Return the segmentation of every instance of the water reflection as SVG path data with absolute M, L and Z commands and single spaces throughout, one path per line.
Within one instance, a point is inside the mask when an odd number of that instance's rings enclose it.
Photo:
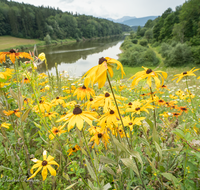
M 69 75 L 72 76 L 80 76 L 82 75 L 88 70 L 92 67 L 98 64 L 98 61 L 100 57 L 104 57 L 108 56 L 117 59 L 117 55 L 121 52 L 119 48 L 123 41 L 123 37 L 114 37 L 116 38 L 103 39 L 93 40 L 81 42 L 59 46 L 51 46 L 44 49 L 40 49 L 39 48 L 38 53 L 44 52 L 46 55 L 47 60 L 48 64 L 49 72 L 55 75 L 56 72 L 55 67 L 55 63 L 59 64 L 58 65 L 58 69 L 60 72 L 64 71 L 68 71 Z M 44 64 L 43 64 L 39 67 L 38 68 L 39 72 L 45 72 L 46 68 Z

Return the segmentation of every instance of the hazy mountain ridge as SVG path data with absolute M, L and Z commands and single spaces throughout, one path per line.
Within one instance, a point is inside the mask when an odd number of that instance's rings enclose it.
M 126 21 L 120 23 L 130 26 L 144 26 L 146 22 L 150 19 L 153 20 L 159 16 L 149 16 L 147 17 L 135 18 L 127 20 L 124 20 Z

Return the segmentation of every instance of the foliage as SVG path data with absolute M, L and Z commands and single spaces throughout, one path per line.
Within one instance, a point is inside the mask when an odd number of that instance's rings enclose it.
M 49 34 L 47 34 L 45 38 L 44 36 L 44 40 L 46 44 L 47 45 L 51 44 L 51 38 Z
M 25 38 L 36 38 L 42 40 L 48 33 L 53 40 L 58 39 L 73 38 L 78 39 L 84 37 L 84 38 L 101 37 L 113 35 L 118 35 L 125 31 L 131 31 L 130 27 L 126 25 L 117 23 L 104 19 L 97 18 L 90 16 L 75 14 L 68 12 L 62 12 L 61 10 L 50 7 L 37 7 L 33 6 L 33 5 L 4 0 L 0 0 L 0 36 L 5 35 L 11 35 L 16 37 Z
M 138 43 L 138 39 L 132 39 L 132 41 L 131 39 L 132 43 L 137 44 Z
M 166 66 L 179 66 L 188 64 L 192 61 L 191 56 L 192 56 L 191 49 L 187 44 L 183 44 L 179 43 L 174 47 L 165 45 L 165 51 L 161 52 L 166 58 L 164 62 Z
M 139 42 L 140 45 L 143 46 L 147 46 L 148 42 L 146 39 L 141 39 Z

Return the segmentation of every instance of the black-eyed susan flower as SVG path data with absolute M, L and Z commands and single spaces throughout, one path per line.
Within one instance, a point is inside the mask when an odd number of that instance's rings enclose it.
M 113 71 L 112 69 L 115 63 L 117 66 L 117 70 L 120 69 L 121 69 L 122 77 L 123 79 L 123 75 L 125 75 L 122 64 L 118 61 L 114 59 L 107 57 L 103 57 L 99 59 L 99 63 L 98 65 L 93 67 L 88 71 L 86 72 L 82 78 L 84 78 L 85 76 L 84 84 L 87 88 L 88 87 L 90 83 L 92 85 L 98 82 L 98 88 L 102 88 L 104 85 L 106 81 L 107 75 L 107 70 L 111 77 L 113 77 Z
M 57 97 L 51 101 L 51 104 L 55 106 L 56 105 L 60 105 L 58 104 L 62 105 L 66 103 L 65 102 L 63 99 L 65 98 L 61 97 L 57 96 L 59 97 Z
M 45 116 L 49 118 L 51 121 L 52 118 L 56 118 L 56 115 L 58 115 L 58 113 L 54 111 L 53 112 L 45 113 Z
M 188 108 L 185 106 L 181 106 L 177 109 L 180 110 L 182 112 L 186 112 L 187 113 L 188 112 Z
M 47 152 L 48 151 L 44 150 L 43 155 L 43 161 L 37 159 L 35 158 L 31 160 L 37 164 L 33 165 L 33 166 L 30 171 L 32 175 L 27 179 L 29 180 L 37 175 L 37 174 L 42 168 L 42 172 L 43 182 L 46 178 L 48 173 L 47 168 L 52 176 L 56 176 L 56 170 L 50 165 L 57 165 L 59 168 L 59 164 L 58 163 L 54 161 L 54 156 L 53 158 L 50 154 L 47 158 Z M 35 169 L 38 168 L 35 172 L 34 174 L 33 174 L 33 170 Z
M 84 85 L 81 87 L 77 88 L 74 92 L 73 96 L 76 96 L 77 94 L 77 99 L 81 98 L 82 101 L 85 97 L 87 97 L 88 101 L 90 99 L 90 95 L 92 98 L 95 94 L 95 91 L 92 89 L 88 87 L 84 87 L 86 86 Z
M 164 82 L 164 79 L 168 78 L 167 77 L 167 73 L 162 71 L 154 71 L 151 69 L 145 67 L 141 67 L 145 70 L 143 71 L 137 72 L 136 74 L 132 76 L 132 77 L 128 80 L 133 79 L 132 84 L 132 86 L 137 86 L 140 80 L 147 78 L 147 84 L 148 84 L 150 88 L 152 84 L 152 83 L 151 79 L 153 78 L 155 82 L 157 88 L 161 87 L 160 86 L 160 81 L 159 77 L 160 77 L 162 81 L 162 86 Z M 159 74 L 160 73 L 162 74 Z
M 177 117 L 181 115 L 181 113 L 177 112 L 172 113 L 173 115 L 173 117 Z
M 56 136 L 57 135 L 60 136 L 61 134 L 66 132 L 66 130 L 63 130 L 63 127 L 62 126 L 59 126 L 59 127 L 54 127 L 52 128 L 50 133 L 52 132 L 53 134 L 50 134 L 49 137 L 52 140 L 54 139 L 54 135 Z M 53 135 L 54 134 L 54 135 Z
M 21 81 L 24 83 L 30 83 L 30 80 L 26 77 Z
M 73 146 L 75 147 L 70 148 L 67 152 L 69 152 L 69 156 L 73 154 L 74 152 L 75 154 L 78 150 L 82 150 L 81 149 L 78 145 Z
M 94 141 L 94 143 L 92 147 L 93 148 L 96 143 L 98 146 L 101 140 L 104 144 L 107 149 L 107 143 L 108 143 L 110 138 L 108 134 L 106 133 L 108 132 L 102 129 L 100 130 L 102 131 L 97 131 L 94 135 L 90 140 L 90 142 Z
M 63 125 L 64 127 L 67 123 L 68 125 L 68 131 L 70 131 L 76 124 L 76 127 L 80 130 L 82 130 L 84 121 L 90 125 L 91 127 L 92 125 L 92 121 L 95 120 L 96 120 L 97 113 L 95 112 L 86 111 L 82 111 L 82 110 L 79 105 L 76 105 L 73 111 L 73 112 L 70 113 L 56 121 L 57 122 L 66 121 Z
M 107 111 L 104 115 L 103 114 L 99 120 L 101 121 L 99 123 L 101 127 L 105 126 L 105 123 L 107 127 L 110 127 L 112 125 L 118 126 L 118 121 L 120 117 L 119 116 L 117 109 L 115 107 L 111 107 L 109 111 Z
M 27 58 L 33 60 L 33 59 L 29 53 L 23 52 L 17 52 L 13 49 L 12 49 L 8 52 L 0 52 L 0 63 L 6 62 L 6 56 L 10 58 L 10 59 L 13 64 L 15 63 L 15 59 L 18 58 L 16 59 L 23 58 Z
M 139 117 L 133 118 L 135 117 L 129 118 L 131 117 L 127 116 L 123 118 L 123 120 L 124 126 L 128 126 L 132 132 L 133 128 L 133 126 L 136 125 L 140 126 L 142 123 L 140 122 L 146 118 L 144 117 Z
M 4 122 L 0 124 L 0 128 L 3 127 L 9 129 L 9 127 L 11 124 Z
M 172 79 L 172 81 L 176 79 L 179 79 L 175 82 L 178 83 L 183 77 L 190 76 L 197 76 L 193 73 L 198 70 L 200 69 L 195 69 L 195 67 L 189 71 L 182 72 L 181 74 L 177 74 L 173 76 L 176 77 Z
M 7 110 L 3 110 L 3 113 L 7 116 L 9 116 L 13 114 L 15 112 L 11 110 L 5 111 Z
M 33 108 L 35 112 L 37 112 L 41 111 L 42 113 L 47 112 L 49 112 L 52 106 L 52 104 L 48 102 L 43 101 L 45 100 L 40 100 L 39 102 L 39 106 L 37 105 L 33 107 L 35 108 Z

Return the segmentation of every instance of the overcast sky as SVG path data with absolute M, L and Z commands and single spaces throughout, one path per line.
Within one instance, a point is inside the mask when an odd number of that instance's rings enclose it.
M 111 18 L 116 19 L 120 18 L 124 16 L 135 16 L 138 18 L 148 16 L 159 16 L 169 7 L 175 10 L 175 7 L 183 4 L 186 0 L 13 0 L 15 1 L 22 2 L 30 4 L 37 6 L 49 6 L 61 9 L 63 12 L 65 11 L 82 14 L 95 16 L 96 17 Z

